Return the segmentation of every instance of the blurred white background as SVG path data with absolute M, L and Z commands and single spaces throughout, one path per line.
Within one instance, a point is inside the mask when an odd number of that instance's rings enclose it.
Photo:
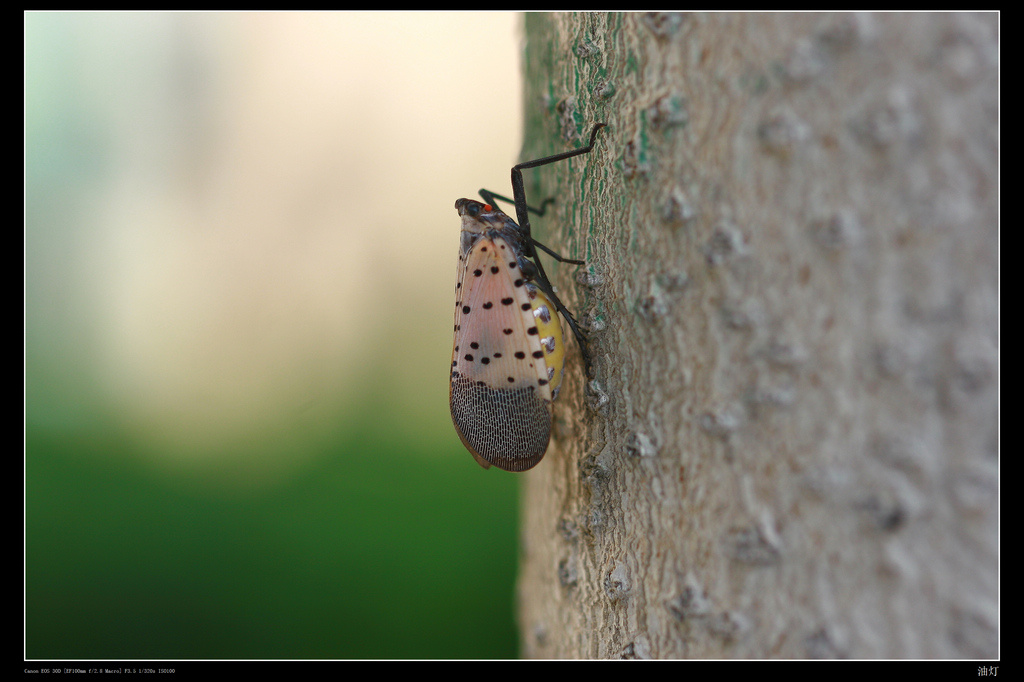
M 307 439 L 332 429 L 370 392 L 413 427 L 455 439 L 447 413 L 446 393 L 459 222 L 453 203 L 483 187 L 508 193 L 509 167 L 518 159 L 522 113 L 517 15 L 500 13 L 29 13 L 26 25 L 26 303 L 27 418 L 30 426 L 77 430 L 107 419 L 138 435 L 141 449 L 162 465 L 203 468 L 231 465 L 219 459 L 245 456 L 247 466 L 271 474 L 301 461 L 308 448 L 288 446 L 297 430 Z

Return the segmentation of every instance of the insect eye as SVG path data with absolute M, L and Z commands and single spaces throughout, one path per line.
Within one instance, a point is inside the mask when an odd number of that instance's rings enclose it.
M 466 207 L 466 211 L 471 217 L 475 217 L 479 214 L 480 210 L 480 205 L 476 203 L 471 203 Z

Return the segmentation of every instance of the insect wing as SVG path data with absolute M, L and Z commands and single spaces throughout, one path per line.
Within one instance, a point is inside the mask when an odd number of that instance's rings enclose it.
M 552 377 L 546 359 L 547 355 L 534 307 L 538 291 L 524 280 L 515 251 L 507 241 L 499 236 L 481 236 L 460 259 L 456 292 L 455 336 L 450 385 L 450 405 L 454 424 L 461 440 L 477 461 L 486 468 L 492 465 L 508 471 L 524 471 L 539 463 L 547 448 L 551 427 Z M 552 312 L 555 326 L 559 324 L 556 312 Z

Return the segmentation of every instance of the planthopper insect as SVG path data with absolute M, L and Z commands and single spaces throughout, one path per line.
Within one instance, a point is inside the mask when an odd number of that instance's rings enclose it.
M 552 403 L 559 393 L 566 355 L 559 315 L 566 319 L 577 341 L 589 375 L 590 360 L 585 340 L 574 318 L 555 294 L 537 254 L 538 248 L 560 262 L 581 265 L 585 262 L 564 258 L 532 238 L 528 211 L 541 216 L 551 199 L 544 200 L 539 209 L 527 205 L 521 170 L 541 166 L 590 152 L 604 123 L 595 124 L 587 146 L 513 166 L 512 171 L 513 200 L 486 190 L 479 191 L 485 203 L 463 198 L 454 203 L 463 222 L 457 272 L 454 337 L 450 382 L 450 405 L 453 422 L 463 443 L 480 465 L 521 473 L 538 464 L 547 450 L 552 424 Z M 496 200 L 514 203 L 518 224 L 495 206 Z

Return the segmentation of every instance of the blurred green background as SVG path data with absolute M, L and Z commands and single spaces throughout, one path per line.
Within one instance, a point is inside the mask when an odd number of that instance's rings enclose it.
M 504 192 L 522 139 L 517 17 L 510 14 L 32 13 L 25 15 L 26 242 L 25 655 L 32 659 L 331 658 L 515 658 L 516 476 L 478 467 L 456 438 L 446 404 L 458 222 L 453 201 L 485 187 Z

